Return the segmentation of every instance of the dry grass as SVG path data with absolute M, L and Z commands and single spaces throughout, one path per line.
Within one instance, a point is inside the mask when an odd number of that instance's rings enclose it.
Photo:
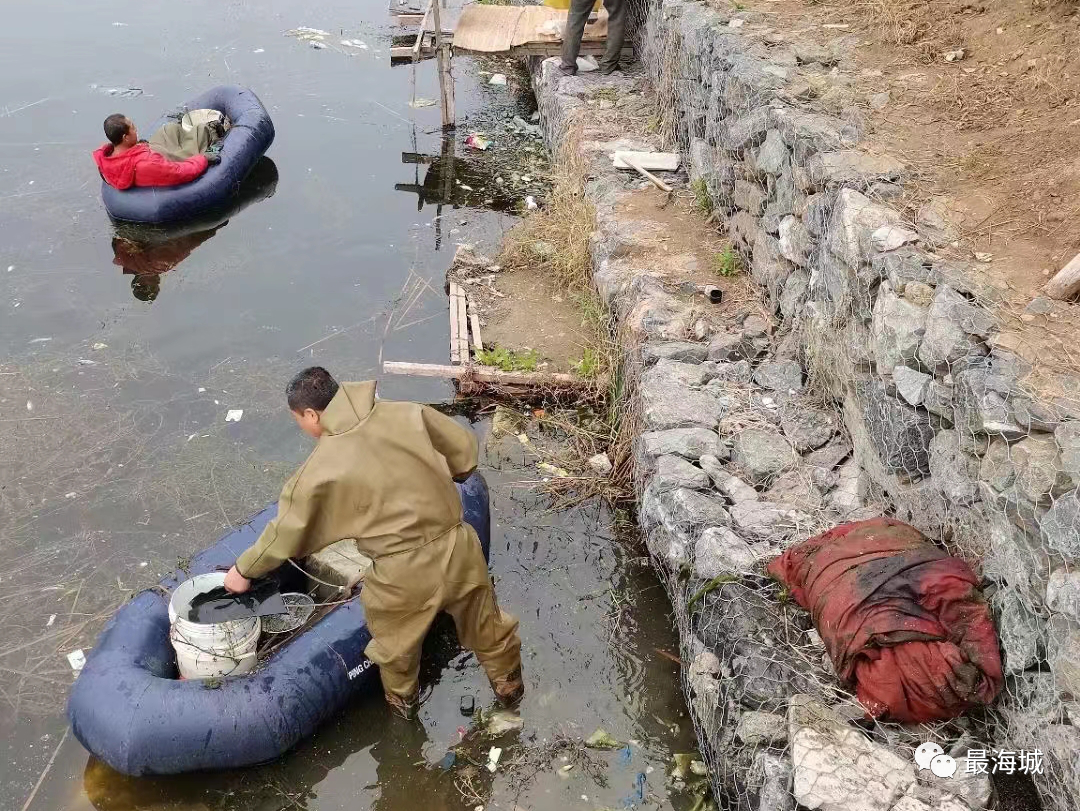
M 882 33 L 882 38 L 894 45 L 910 48 L 924 61 L 932 61 L 942 53 L 962 46 L 959 28 L 951 18 L 943 14 L 939 5 L 921 0 L 860 0 L 854 7 L 856 13 Z
M 579 402 L 590 402 L 590 408 L 576 411 L 560 410 L 544 418 L 548 426 L 566 437 L 565 447 L 549 462 L 580 474 L 551 480 L 546 487 L 559 507 L 567 507 L 598 496 L 614 504 L 632 497 L 631 462 L 632 419 L 628 419 L 628 398 L 620 362 L 621 354 L 613 317 L 593 284 L 590 239 L 596 228 L 595 211 L 585 195 L 585 162 L 576 148 L 580 133 L 570 131 L 556 161 L 551 194 L 544 208 L 526 217 L 509 235 L 499 262 L 506 268 L 526 268 L 533 273 L 547 274 L 577 303 L 588 340 L 577 373 L 590 380 L 594 390 L 580 393 Z M 610 475 L 599 475 L 588 467 L 588 459 L 605 452 L 614 465 Z M 544 243 L 544 250 L 536 250 L 537 243 Z

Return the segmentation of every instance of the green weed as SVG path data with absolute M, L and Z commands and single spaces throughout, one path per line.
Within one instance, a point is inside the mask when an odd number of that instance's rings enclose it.
M 714 255 L 713 259 L 714 267 L 717 273 L 722 276 L 727 277 L 733 276 L 740 272 L 742 268 L 741 256 L 729 245 L 722 251 Z
M 476 355 L 478 361 L 481 365 L 495 367 L 506 372 L 531 372 L 536 370 L 539 362 L 539 355 L 536 350 L 520 351 L 511 350 L 497 345 L 495 348 L 478 351 Z
M 698 178 L 692 182 L 692 190 L 694 194 L 694 206 L 698 212 L 704 215 L 710 215 L 713 210 L 713 203 L 704 178 Z
M 582 358 L 580 360 L 573 363 L 573 369 L 580 376 L 586 379 L 592 380 L 598 377 L 605 365 L 594 347 L 584 347 Z

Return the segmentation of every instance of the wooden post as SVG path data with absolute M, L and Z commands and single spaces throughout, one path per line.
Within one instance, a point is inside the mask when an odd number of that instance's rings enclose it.
M 454 82 L 451 70 L 452 56 L 449 43 L 444 40 L 439 5 L 441 0 L 433 0 L 432 7 L 434 21 L 436 46 L 441 102 L 443 128 L 456 127 L 456 117 L 454 91 Z
M 1047 284 L 1044 289 L 1045 295 L 1055 300 L 1064 300 L 1073 297 L 1080 289 L 1080 254 L 1078 254 L 1055 275 Z

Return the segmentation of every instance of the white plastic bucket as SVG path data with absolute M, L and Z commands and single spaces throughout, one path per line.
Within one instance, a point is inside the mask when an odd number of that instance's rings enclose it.
M 196 595 L 204 593 L 224 584 L 225 573 L 209 573 L 194 577 L 175 587 L 169 605 L 169 614 L 171 626 L 170 639 L 177 656 L 178 667 L 181 677 L 187 679 L 202 679 L 244 674 L 253 670 L 256 664 L 257 646 L 261 628 L 260 617 L 254 617 L 211 624 L 195 623 L 187 619 L 191 601 Z

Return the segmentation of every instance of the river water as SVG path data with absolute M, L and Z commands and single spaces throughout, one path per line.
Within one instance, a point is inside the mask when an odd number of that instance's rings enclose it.
M 151 584 L 182 559 L 273 499 L 285 477 L 310 449 L 285 411 L 281 387 L 298 367 L 319 362 L 345 380 L 374 376 L 381 358 L 445 363 L 448 327 L 441 279 L 457 241 L 494 245 L 513 218 L 486 208 L 420 206 L 414 190 L 426 167 L 403 162 L 403 153 L 443 152 L 438 108 L 410 108 L 410 97 L 437 98 L 433 65 L 390 69 L 390 26 L 384 0 L 320 0 L 312 4 L 191 0 L 185 4 L 44 1 L 7 8 L 0 32 L 0 612 L 0 808 L 20 809 L 36 787 L 32 809 L 89 808 L 472 808 L 447 774 L 425 768 L 457 740 L 459 695 L 487 698 L 475 662 L 447 654 L 428 667 L 435 686 L 420 727 L 391 725 L 378 696 L 363 700 L 280 763 L 243 773 L 159 781 L 126 781 L 91 761 L 67 732 L 62 710 L 72 675 L 66 654 L 90 646 L 105 617 L 134 589 Z M 495 489 L 500 542 L 492 561 L 503 601 L 522 617 L 530 684 L 522 746 L 536 747 L 558 735 L 587 735 L 596 725 L 635 742 L 629 764 L 611 760 L 607 790 L 578 775 L 560 781 L 555 763 L 530 782 L 493 777 L 491 807 L 512 808 L 511 793 L 523 809 L 622 806 L 642 772 L 658 807 L 669 807 L 663 772 L 668 753 L 692 746 L 678 691 L 677 666 L 654 649 L 676 650 L 661 588 L 629 547 L 612 542 L 608 518 L 595 510 L 560 517 L 544 513 L 517 481 L 534 475 L 496 474 Z M 278 134 L 256 200 L 221 227 L 165 257 L 174 267 L 153 280 L 123 272 L 89 152 L 102 142 L 101 119 L 119 111 L 144 124 L 208 87 L 222 82 L 255 88 L 274 119 Z M 483 86 L 474 64 L 457 59 L 459 137 L 508 91 Z M 442 382 L 389 378 L 380 384 L 382 396 L 437 401 L 451 392 Z M 315 49 L 283 33 L 302 25 L 333 32 L 327 49 Z M 340 39 L 362 40 L 367 49 L 340 46 Z M 109 88 L 138 88 L 138 95 L 109 94 Z M 225 422 L 227 411 L 243 409 L 241 420 Z

